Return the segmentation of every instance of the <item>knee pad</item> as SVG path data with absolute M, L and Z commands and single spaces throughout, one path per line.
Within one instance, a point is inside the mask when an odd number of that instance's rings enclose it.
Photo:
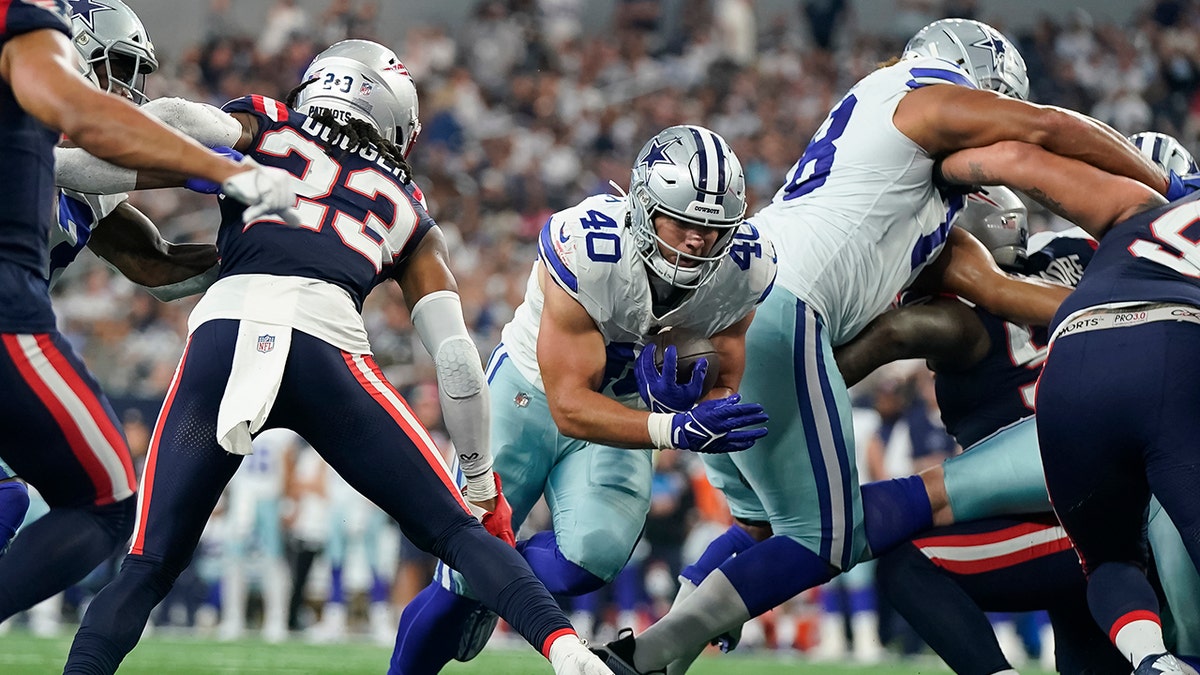
M 592 575 L 607 583 L 611 582 L 624 567 L 629 560 L 641 534 L 631 540 L 628 533 L 615 529 L 601 528 L 580 536 L 576 535 L 557 543 L 564 557 Z

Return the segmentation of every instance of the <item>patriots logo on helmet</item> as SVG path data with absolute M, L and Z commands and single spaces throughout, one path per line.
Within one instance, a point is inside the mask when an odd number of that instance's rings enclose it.
M 111 7 L 96 3 L 91 0 L 67 0 L 72 17 L 78 16 L 88 28 L 94 30 L 94 20 L 93 13 L 103 11 L 114 11 Z
M 639 165 L 645 166 L 648 170 L 659 163 L 675 164 L 672 160 L 666 156 L 665 151 L 672 145 L 680 141 L 676 138 L 673 138 L 664 144 L 660 144 L 657 139 L 653 139 L 651 146 L 644 157 L 639 161 Z
M 411 74 L 402 62 L 398 61 L 384 69 L 384 72 L 395 72 L 402 75 L 411 77 Z

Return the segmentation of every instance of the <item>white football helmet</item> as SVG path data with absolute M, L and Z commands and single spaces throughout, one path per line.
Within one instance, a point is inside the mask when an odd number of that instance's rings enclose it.
M 375 126 L 383 138 L 396 144 L 405 157 L 409 154 L 420 132 L 419 109 L 416 89 L 408 70 L 392 50 L 372 41 L 349 39 L 334 44 L 316 56 L 303 75 L 303 81 L 318 80 L 299 91 L 295 108 L 304 115 L 321 110 L 331 110 L 336 117 L 359 119 Z
M 1165 170 L 1180 176 L 1191 174 L 1200 173 L 1200 169 L 1197 165 L 1191 154 L 1178 140 L 1171 136 L 1156 132 L 1142 132 L 1130 136 L 1129 140 L 1137 147 L 1141 154 Z
M 976 86 L 1027 101 L 1029 93 L 1029 81 L 1025 62 L 1013 43 L 995 29 L 981 22 L 964 19 L 942 19 L 926 26 L 910 39 L 904 50 L 904 57 L 914 54 L 939 58 L 959 65 L 971 76 Z
M 967 195 L 964 208 L 959 212 L 954 224 L 973 235 L 989 249 L 998 265 L 1005 268 L 1017 268 L 1025 258 L 1028 244 L 1028 211 L 1021 199 L 1010 189 L 999 186 L 989 186 Z
M 81 57 L 80 72 L 97 86 L 101 86 L 97 66 L 103 62 L 107 76 L 107 85 L 101 88 L 118 94 L 127 89 L 134 103 L 140 105 L 149 99 L 144 92 L 145 76 L 157 70 L 159 65 L 153 45 L 139 17 L 120 0 L 69 0 L 74 45 Z
M 699 126 L 680 125 L 667 128 L 648 141 L 639 152 L 631 176 L 628 223 L 632 230 L 639 254 L 654 273 L 678 288 L 696 289 L 710 278 L 732 244 L 733 235 L 744 218 L 746 207 L 745 181 L 742 166 L 730 146 L 715 132 Z M 660 237 L 653 221 L 653 215 L 662 213 L 683 222 L 722 230 L 708 256 L 697 256 L 676 249 Z M 675 262 L 669 261 L 663 256 L 660 245 L 675 252 Z

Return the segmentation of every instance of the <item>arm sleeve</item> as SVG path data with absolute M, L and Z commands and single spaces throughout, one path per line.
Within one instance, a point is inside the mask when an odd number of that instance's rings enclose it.
M 439 387 L 439 397 L 446 426 L 454 445 L 459 464 L 467 480 L 468 501 L 481 502 L 496 496 L 492 470 L 492 456 L 490 450 L 490 401 L 479 353 L 467 330 L 458 293 L 446 290 L 431 293 L 418 300 L 411 313 L 412 322 L 425 347 L 434 359 Z
M 141 110 L 210 148 L 221 146 L 233 147 L 241 137 L 242 129 L 241 124 L 230 115 L 211 105 L 189 101 L 181 98 L 159 98 L 145 104 Z

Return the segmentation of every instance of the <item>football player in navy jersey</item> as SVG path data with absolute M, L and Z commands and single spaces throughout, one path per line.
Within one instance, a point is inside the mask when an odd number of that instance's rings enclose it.
M 1199 335 L 1191 325 L 1200 320 L 1200 253 L 1192 230 L 1200 218 L 1196 194 L 1169 203 L 1142 185 L 1020 143 L 1003 143 L 983 149 L 966 151 L 948 157 L 940 168 L 944 177 L 962 183 L 1003 183 L 1024 191 L 1100 240 L 1099 248 L 1075 292 L 1063 303 L 1051 328 L 1051 346 L 1038 387 L 1039 440 L 1048 491 L 1056 513 L 1080 557 L 1088 578 L 1088 600 L 1093 617 L 1139 674 L 1195 672 L 1168 653 L 1164 643 L 1158 600 L 1144 573 L 1147 559 L 1145 515 L 1152 494 L 1178 527 L 1194 565 L 1200 566 L 1200 509 L 1194 497 L 1200 462 L 1195 451 L 1197 380 L 1190 367 Z
M 467 332 L 441 233 L 426 210 L 405 158 L 419 131 L 416 91 L 406 69 L 391 51 L 373 42 L 347 39 L 318 54 L 286 103 L 254 94 L 232 101 L 223 108 L 243 128 L 235 149 L 266 165 L 284 168 L 298 178 L 297 228 L 270 217 L 244 218 L 242 206 L 223 200 L 218 245 L 222 255 L 221 275 L 190 315 L 188 341 L 152 437 L 132 549 L 117 577 L 92 602 L 75 639 L 66 668 L 68 673 L 112 673 L 136 643 L 148 616 L 189 561 L 213 506 L 261 429 L 283 427 L 301 434 L 351 485 L 395 518 L 412 541 L 460 570 L 482 602 L 503 617 L 550 660 L 557 673 L 601 674 L 610 672 L 585 647 L 558 606 L 512 546 L 511 512 L 492 469 L 487 433 L 487 395 L 479 355 Z M 375 286 L 389 279 L 401 285 L 419 336 L 436 362 L 443 407 L 467 483 L 461 495 L 429 436 L 374 361 L 360 313 L 364 298 Z
M 50 229 L 47 277 L 52 287 L 62 271 L 86 245 L 129 277 L 163 299 L 191 285 L 184 280 L 195 280 L 217 265 L 216 247 L 209 244 L 172 244 L 163 240 L 154 224 L 125 201 L 125 195 L 103 196 L 60 191 L 56 195 L 57 226 Z M 82 519 L 77 504 L 63 496 L 46 517 L 28 525 L 0 562 L 0 621 L 28 608 L 82 578 L 117 547 L 126 543 L 133 519 L 125 517 L 122 527 L 103 527 L 105 518 L 85 520 L 81 530 L 72 525 Z M 135 13 L 118 0 L 92 0 L 89 13 L 71 16 L 75 47 L 88 65 L 87 75 L 99 88 L 136 101 L 135 73 L 145 74 L 157 69 L 154 47 Z M 28 502 L 22 483 L 10 479 L 0 483 L 0 550 L 20 522 Z M 116 453 L 109 461 L 122 463 L 129 453 L 119 436 L 110 437 L 111 446 L 97 446 L 96 453 Z M 77 471 L 83 471 L 83 463 L 76 454 Z M 1 462 L 0 475 L 10 475 Z M 68 530 L 77 533 L 75 537 L 63 536 Z M 90 494 L 80 493 L 79 499 L 90 499 Z M 128 73 L 123 80 L 115 73 Z
M 226 194 L 251 205 L 249 214 L 285 213 L 294 196 L 286 173 L 230 161 L 167 129 L 113 96 L 97 90 L 78 73 L 64 3 L 54 0 L 10 0 L 0 13 L 0 188 L 0 203 L 4 204 L 0 232 L 0 377 L 4 379 L 5 404 L 0 419 L 0 458 L 39 491 L 53 510 L 41 528 L 58 536 L 31 534 L 20 559 L 40 561 L 37 573 L 5 589 L 48 594 L 78 579 L 128 536 L 133 520 L 133 473 L 127 449 L 112 410 L 77 356 L 57 331 L 47 289 L 48 228 L 52 220 L 54 148 L 61 131 L 79 146 L 122 166 L 169 171 L 219 184 Z M 3 598 L 4 617 L 26 602 L 10 594 Z M 5 556 L 4 564 L 10 568 L 19 556 Z M 11 480 L 2 491 L 14 495 Z M 46 565 L 66 559 L 65 566 Z

